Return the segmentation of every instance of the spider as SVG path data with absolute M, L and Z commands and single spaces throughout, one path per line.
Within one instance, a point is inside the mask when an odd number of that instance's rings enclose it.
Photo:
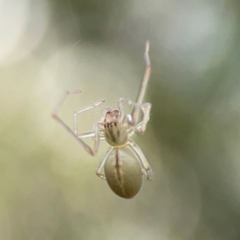
M 71 92 L 67 91 L 62 99 L 56 106 L 53 112 L 52 117 L 70 133 L 91 156 L 95 156 L 98 152 L 99 146 L 101 140 L 106 140 L 110 146 L 100 162 L 96 172 L 97 176 L 106 180 L 110 188 L 119 196 L 123 198 L 129 199 L 135 196 L 141 188 L 143 179 L 142 175 L 146 176 L 149 181 L 152 177 L 152 170 L 148 162 L 140 148 L 131 138 L 134 133 L 139 134 L 143 134 L 145 130 L 150 117 L 151 103 L 143 103 L 143 100 L 149 79 L 151 68 L 149 56 L 149 50 L 150 44 L 147 40 L 145 47 L 145 55 L 146 67 L 144 77 L 137 97 L 136 102 L 120 98 L 118 102 L 118 109 L 114 110 L 110 108 L 104 108 L 102 118 L 93 127 L 93 131 L 84 133 L 78 133 L 77 124 L 78 116 L 83 112 L 101 105 L 106 100 L 102 99 L 92 104 L 79 109 L 73 113 L 73 131 L 62 121 L 58 115 L 58 113 L 65 100 L 69 94 L 80 93 L 83 91 L 79 90 Z M 123 103 L 125 100 L 133 109 L 131 114 L 124 114 Z M 84 138 L 93 138 L 94 143 L 92 148 L 83 141 Z M 139 115 L 142 111 L 142 118 L 139 122 Z

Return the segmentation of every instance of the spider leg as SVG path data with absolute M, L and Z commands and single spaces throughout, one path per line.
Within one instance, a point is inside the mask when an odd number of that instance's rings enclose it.
M 83 141 L 70 129 L 62 120 L 58 115 L 58 113 L 59 111 L 66 99 L 69 95 L 70 94 L 77 94 L 82 92 L 81 90 L 77 90 L 72 92 L 66 91 L 66 92 L 63 97 L 58 103 L 55 107 L 52 113 L 52 115 L 53 119 L 63 127 L 74 139 L 78 141 L 78 142 L 85 150 L 88 153 L 92 156 L 93 156 L 96 154 L 95 149 L 93 151 L 90 146 L 89 146 Z M 92 105 L 97 106 L 103 102 L 105 100 L 101 100 Z M 90 109 L 89 107 L 88 109 Z
M 92 132 L 88 133 L 78 134 L 77 124 L 78 122 L 78 115 L 83 112 L 96 107 L 103 103 L 105 100 L 102 99 L 92 104 L 85 107 L 78 109 L 75 113 L 74 111 L 73 120 L 73 129 L 74 133 L 79 139 L 88 137 L 92 137 L 94 141 L 93 150 L 94 156 L 98 151 L 100 139 L 100 136 L 102 123 L 97 123 L 94 125 L 94 129 Z
M 75 134 L 79 139 L 91 137 L 92 138 L 94 142 L 93 149 L 94 154 L 96 154 L 98 152 L 99 144 L 101 140 L 105 140 L 104 129 L 104 124 L 102 123 L 104 119 L 105 115 L 107 111 L 112 110 L 109 108 L 104 108 L 103 111 L 103 116 L 100 121 L 95 124 L 93 128 L 93 131 L 79 134 L 77 128 L 77 120 L 78 114 L 79 114 L 84 111 L 88 110 L 97 106 L 104 102 L 104 100 L 100 100 L 95 103 L 80 109 L 74 113 L 73 120 L 74 126 L 74 130 Z
M 120 121 L 122 122 L 124 118 L 124 114 L 123 101 L 125 101 L 125 99 L 124 98 L 120 98 L 118 102 L 118 107 L 120 115 L 121 116 Z
M 73 130 L 75 135 L 78 135 L 77 122 L 77 118 L 79 114 L 85 111 L 96 107 L 101 104 L 106 100 L 102 99 L 98 101 L 93 104 L 89 105 L 85 107 L 81 108 L 74 112 L 73 119 Z
M 149 55 L 150 42 L 148 41 L 147 40 L 145 47 L 145 51 L 144 55 L 146 64 L 145 74 L 144 75 L 140 89 L 138 93 L 137 99 L 136 100 L 136 104 L 132 112 L 133 125 L 134 125 L 138 122 L 139 114 L 140 110 L 146 90 L 150 75 L 151 71 L 151 65 Z
M 149 103 L 145 103 L 141 105 L 141 107 L 143 114 L 143 118 L 141 122 L 136 125 L 135 129 L 136 133 L 141 134 L 145 132 L 147 126 L 148 120 L 149 122 L 150 116 L 151 104 Z
M 118 102 L 118 109 L 120 113 L 121 118 L 120 119 L 120 120 L 123 124 L 127 124 L 131 126 L 133 125 L 133 120 L 131 115 L 129 114 L 124 115 L 124 111 L 123 104 L 124 101 L 128 101 L 127 102 L 130 106 L 134 106 L 132 105 L 132 101 L 131 100 L 127 100 L 123 98 L 120 98 Z
M 133 125 L 133 120 L 131 115 L 129 114 L 128 114 L 124 116 L 123 123 L 126 123 L 131 126 Z
M 96 171 L 97 176 L 101 178 L 102 179 L 106 179 L 105 175 L 102 173 L 102 170 L 106 161 L 108 158 L 108 157 L 112 150 L 112 148 L 110 148 L 104 155 L 101 161 L 100 162 L 98 167 Z
M 78 132 L 77 137 L 81 139 L 86 138 L 92 138 L 90 137 L 94 138 L 96 135 L 95 130 L 97 126 L 95 125 L 98 125 L 99 131 L 99 136 L 100 140 L 104 140 L 105 138 L 103 130 L 104 130 L 104 124 L 101 122 L 104 120 L 101 120 L 95 124 L 93 128 L 93 131 L 89 132 L 81 133 L 79 134 Z
M 90 132 L 89 132 L 78 134 L 77 137 L 81 139 L 86 138 L 92 138 L 94 139 L 96 135 L 94 131 Z M 99 134 L 100 132 L 99 136 L 99 140 L 105 140 L 105 138 L 104 134 L 100 129 Z
M 128 144 L 137 155 L 139 158 L 141 164 L 144 170 L 145 171 L 143 171 L 145 175 L 146 175 L 148 180 L 151 180 L 152 179 L 152 175 L 153 175 L 151 167 L 144 155 L 142 151 L 138 145 L 134 142 L 131 139 L 130 141 L 129 139 Z
M 96 154 L 98 152 L 99 146 L 101 140 L 105 140 L 105 137 L 103 132 L 101 128 L 102 128 L 102 123 L 96 123 L 94 126 L 94 131 L 90 132 L 83 133 L 75 135 L 79 138 L 79 139 L 91 137 L 92 138 L 94 142 L 93 149 L 94 154 Z
M 151 105 L 150 103 L 144 103 L 139 106 L 143 113 L 143 118 L 141 122 L 135 124 L 137 125 L 134 128 L 135 132 L 139 134 L 143 134 L 145 132 L 147 124 L 150 119 L 150 115 Z M 133 119 L 131 115 L 126 115 L 125 117 L 127 122 L 132 125 L 133 125 Z M 136 103 L 132 102 L 132 100 L 128 100 L 128 104 L 134 108 L 138 104 Z

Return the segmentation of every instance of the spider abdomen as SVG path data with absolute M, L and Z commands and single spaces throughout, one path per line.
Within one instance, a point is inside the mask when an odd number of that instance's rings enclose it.
M 106 141 L 112 146 L 119 146 L 123 145 L 127 142 L 128 138 L 128 135 L 127 128 L 120 123 L 108 123 L 103 126 L 105 127 L 104 132 Z
M 140 163 L 137 156 L 129 146 L 125 146 L 123 147 L 113 148 L 113 149 L 108 158 L 104 166 L 105 176 L 109 186 L 113 191 L 115 193 L 119 196 L 128 199 L 134 197 L 138 193 L 141 188 L 142 184 L 142 171 Z

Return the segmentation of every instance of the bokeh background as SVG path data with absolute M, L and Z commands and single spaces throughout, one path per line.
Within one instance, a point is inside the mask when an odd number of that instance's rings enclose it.
M 0 240 L 51 240 L 55 239 L 108 240 L 138 239 L 143 240 L 240 240 L 240 234 L 240 98 L 240 66 L 240 2 L 236 0 L 182 0 L 131 0 L 127 1 L 107 0 L 44 0 L 40 1 L 22 0 L 0 0 Z M 52 109 L 66 90 L 83 89 L 83 94 L 69 97 L 59 113 L 62 118 L 71 128 L 73 111 L 102 98 L 107 101 L 103 106 L 82 114 L 78 126 L 81 132 L 90 131 L 93 125 L 101 116 L 103 107 L 116 107 L 119 97 L 135 99 L 145 68 L 143 57 L 144 45 L 148 38 L 151 42 L 150 56 L 152 64 L 152 73 L 145 100 L 152 103 L 151 119 L 145 134 L 134 138 L 144 152 L 154 171 L 154 181 L 144 181 L 140 194 L 130 200 L 121 199 L 112 192 L 106 182 L 96 177 L 95 171 L 102 156 L 108 147 L 106 143 L 102 143 L 98 156 L 93 158 L 87 154 L 69 134 L 51 118 Z M 87 143 L 92 144 L 91 138 Z

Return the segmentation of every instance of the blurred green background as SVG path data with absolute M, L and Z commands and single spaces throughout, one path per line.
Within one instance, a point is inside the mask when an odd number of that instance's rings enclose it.
M 240 2 L 236 0 L 200 1 L 154 0 L 105 1 L 55 0 L 30 1 L 0 0 L 0 170 L 0 240 L 7 240 L 97 239 L 110 240 L 136 239 L 143 240 L 240 240 L 240 125 L 239 121 L 240 111 L 240 66 Z M 53 107 L 66 90 L 83 89 L 83 94 L 69 97 L 61 110 L 60 115 L 68 125 L 72 127 L 72 115 L 75 110 L 102 98 L 107 99 L 104 105 L 115 108 L 120 97 L 135 99 L 145 68 L 143 57 L 144 45 L 147 39 L 151 41 L 150 56 L 152 64 L 152 73 L 145 100 L 152 103 L 151 119 L 145 134 L 134 138 L 144 152 L 154 171 L 154 181 L 145 181 L 139 194 L 131 200 L 121 199 L 112 192 L 106 182 L 96 177 L 95 171 L 102 156 L 108 147 L 106 143 L 102 143 L 98 156 L 92 158 L 50 117 Z M 80 132 L 89 131 L 102 114 L 102 106 L 81 115 L 79 127 Z

